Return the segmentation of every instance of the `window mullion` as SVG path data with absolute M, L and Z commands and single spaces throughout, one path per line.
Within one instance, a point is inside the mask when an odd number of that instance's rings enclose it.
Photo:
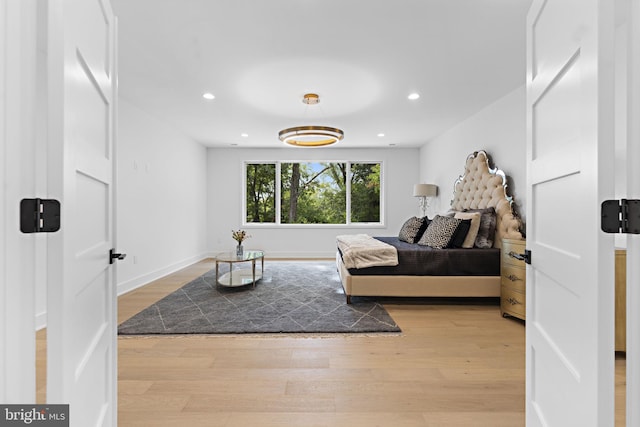
M 275 198 L 276 196 L 275 205 L 275 223 L 280 226 L 281 222 L 281 197 L 282 199 L 281 192 L 282 188 L 281 183 L 281 162 L 276 162 L 275 173 L 276 174 L 275 179 L 276 186 L 275 191 Z
M 351 162 L 347 161 L 346 163 L 347 173 L 346 175 L 347 177 L 345 185 L 345 194 L 346 202 L 345 200 L 346 212 L 346 216 L 345 214 L 346 222 L 347 226 L 351 224 L 351 179 L 352 181 L 351 172 Z

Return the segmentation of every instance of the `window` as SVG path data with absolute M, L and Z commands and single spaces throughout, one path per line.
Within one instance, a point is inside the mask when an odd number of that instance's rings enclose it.
M 245 213 L 246 223 L 271 223 L 275 222 L 276 208 L 276 185 L 275 178 L 276 164 L 246 164 L 245 172 L 246 186 L 246 211 Z
M 381 179 L 379 163 L 360 163 L 351 165 L 351 222 L 356 222 L 375 223 L 380 222 L 380 185 Z
M 245 167 L 245 224 L 332 224 L 381 223 L 381 181 L 381 162 L 286 162 L 262 163 L 246 162 Z

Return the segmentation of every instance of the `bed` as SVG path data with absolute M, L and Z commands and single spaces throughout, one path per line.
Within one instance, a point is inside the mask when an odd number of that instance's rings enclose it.
M 495 211 L 495 230 L 490 242 L 481 249 L 475 247 L 436 249 L 427 246 L 404 242 L 395 237 L 377 237 L 373 238 L 396 248 L 398 260 L 397 266 L 372 266 L 361 268 L 347 268 L 340 245 L 336 253 L 336 263 L 348 304 L 353 296 L 428 297 L 500 297 L 500 249 L 503 238 L 523 239 L 522 222 L 514 211 L 512 197 L 507 195 L 507 181 L 505 173 L 491 166 L 489 157 L 485 151 L 477 151 L 467 157 L 463 174 L 456 180 L 449 214 L 440 216 L 458 217 L 462 212 Z M 434 270 L 428 267 L 434 263 L 444 265 L 444 269 Z M 473 263 L 477 268 L 469 268 Z

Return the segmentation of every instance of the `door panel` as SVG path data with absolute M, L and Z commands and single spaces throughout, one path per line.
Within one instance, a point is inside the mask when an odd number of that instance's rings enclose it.
M 110 87 L 102 88 L 97 80 L 99 76 L 94 75 L 82 54 L 78 51 L 77 58 L 78 82 L 69 88 L 69 96 L 75 103 L 79 102 L 87 107 L 79 111 L 74 111 L 72 118 L 78 142 L 75 146 L 82 154 L 108 161 L 110 144 L 109 138 L 110 98 L 108 91 Z
M 613 145 L 607 137 L 613 135 L 613 73 L 608 67 L 608 57 L 613 51 L 613 11 L 613 2 L 597 0 L 535 0 L 532 5 L 527 22 L 527 247 L 532 251 L 532 262 L 527 271 L 527 426 L 590 426 L 613 425 L 613 239 L 599 230 L 599 207 L 604 195 L 613 195 Z
M 533 79 L 546 79 L 541 74 L 549 73 L 550 76 L 559 74 L 558 68 L 562 66 L 566 59 L 571 57 L 576 47 L 576 38 L 580 36 L 580 26 L 584 14 L 580 0 L 567 0 L 562 2 L 553 1 L 545 2 L 538 2 L 539 8 L 532 20 L 533 24 L 529 26 L 532 51 L 530 57 L 532 75 Z
M 549 156 L 556 156 L 560 151 L 571 152 L 579 144 L 580 128 L 580 111 L 576 104 L 580 98 L 580 72 L 579 55 L 575 55 L 557 77 L 546 87 L 544 92 L 537 97 L 537 101 L 533 107 L 533 117 L 534 133 L 532 150 L 534 160 L 542 154 Z M 562 116 L 562 120 L 557 119 Z
M 115 95 L 116 87 L 114 61 L 116 25 L 108 0 L 65 0 L 51 3 L 51 37 L 55 46 L 60 49 L 60 65 L 52 55 L 53 65 L 63 67 L 57 81 L 54 73 L 52 87 L 60 86 L 59 98 L 54 96 L 53 101 L 62 104 L 62 114 L 54 117 L 52 126 L 61 155 L 54 160 L 53 172 L 58 165 L 62 171 L 54 186 L 61 192 L 62 208 L 62 224 L 60 234 L 51 239 L 50 252 L 59 252 L 56 259 L 62 267 L 50 286 L 48 346 L 48 400 L 52 403 L 70 403 L 71 426 L 114 426 L 117 420 L 116 397 L 116 292 L 114 272 L 109 259 L 109 250 L 113 245 L 113 170 Z

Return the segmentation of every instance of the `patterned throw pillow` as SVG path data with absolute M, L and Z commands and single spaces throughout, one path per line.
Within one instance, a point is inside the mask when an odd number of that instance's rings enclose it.
M 490 208 L 480 209 L 466 209 L 465 212 L 479 212 L 481 216 L 479 229 L 476 238 L 474 246 L 478 248 L 489 248 L 493 247 L 497 220 L 495 208 L 491 207 Z
M 398 235 L 398 239 L 410 243 L 416 243 L 422 236 L 428 225 L 430 221 L 427 217 L 419 218 L 414 216 L 406 221 L 403 225 Z
M 428 246 L 439 249 L 446 248 L 451 240 L 462 220 L 460 219 L 436 215 L 427 228 L 422 237 L 418 242 L 418 244 Z

